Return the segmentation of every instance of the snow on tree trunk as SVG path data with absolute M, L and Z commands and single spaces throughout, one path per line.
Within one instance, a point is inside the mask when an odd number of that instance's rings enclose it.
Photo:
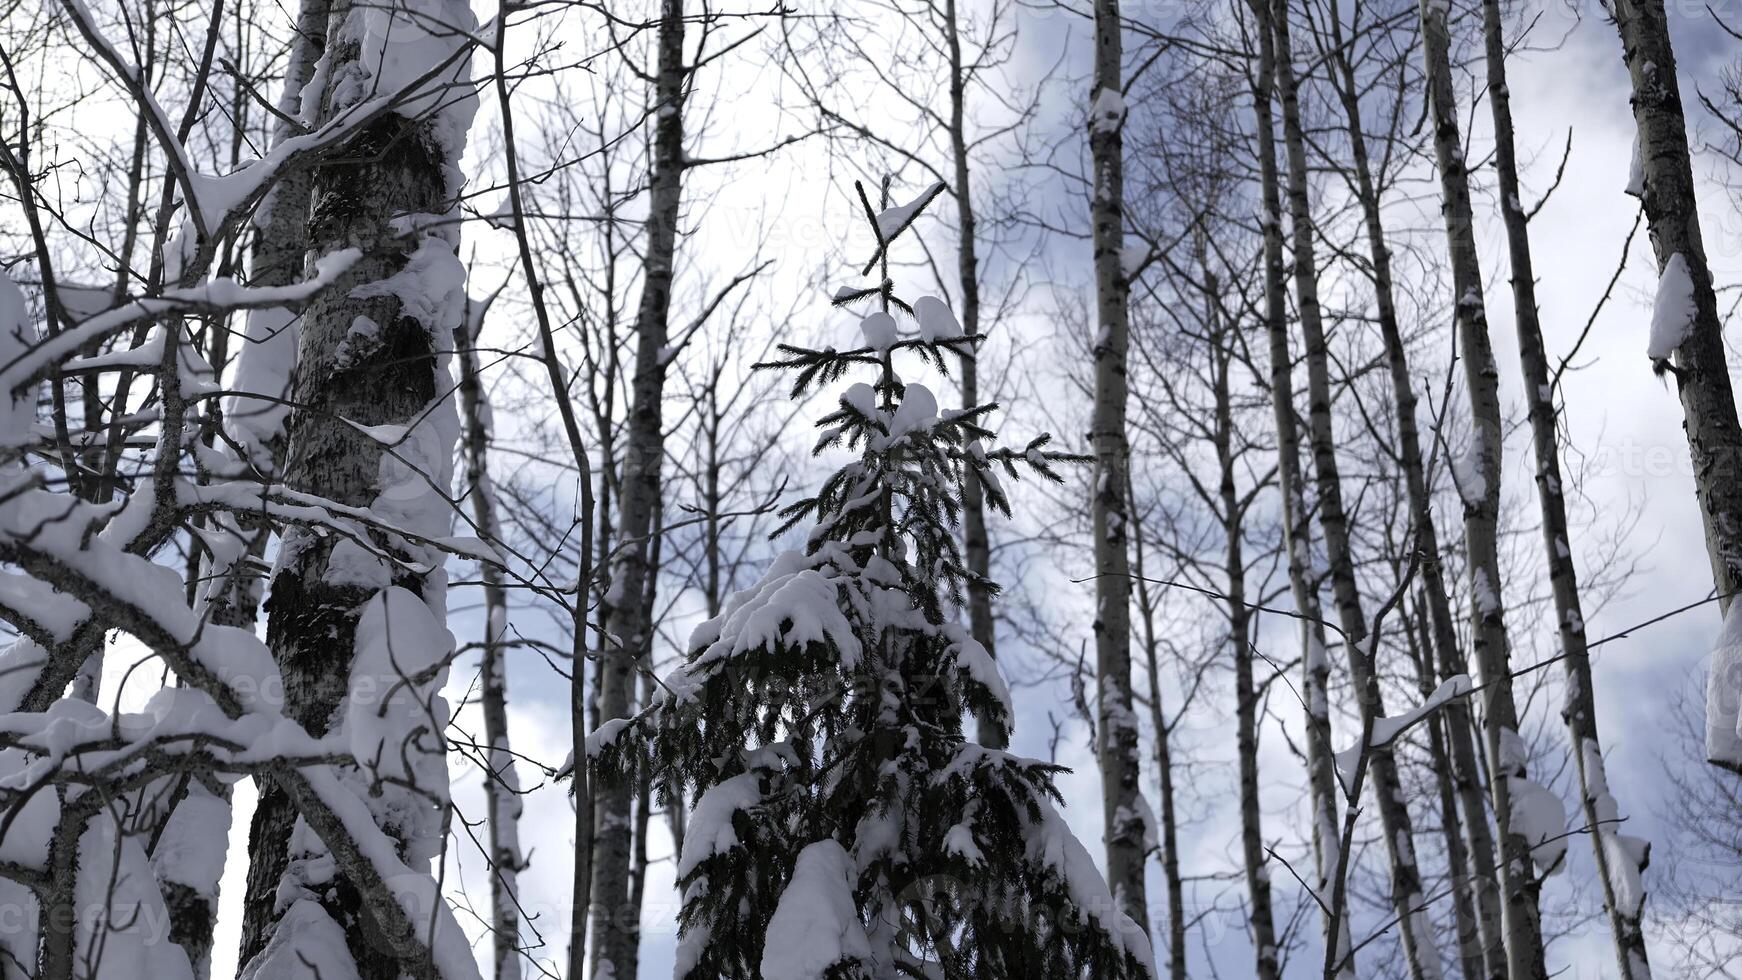
M 1328 692 L 1330 666 L 1327 658 L 1321 604 L 1313 581 L 1311 535 L 1303 474 L 1287 325 L 1282 222 L 1281 181 L 1276 160 L 1273 103 L 1276 63 L 1271 0 L 1249 0 L 1257 24 L 1258 55 L 1253 92 L 1261 187 L 1266 333 L 1268 341 L 1271 399 L 1277 434 L 1278 477 L 1289 582 L 1294 605 L 1301 618 L 1302 684 L 1306 754 L 1316 872 L 1313 887 L 1327 896 L 1340 863 L 1340 807 L 1334 767 Z M 1348 917 L 1332 911 L 1327 901 L 1321 911 L 1322 932 L 1339 980 L 1356 975 Z
M 1607 789 L 1596 716 L 1594 686 L 1561 476 L 1557 424 L 1548 360 L 1538 314 L 1527 218 L 1521 199 L 1505 60 L 1507 52 L 1498 0 L 1482 0 L 1488 85 L 1496 139 L 1495 163 L 1511 267 L 1511 279 L 1525 395 L 1531 429 L 1543 535 L 1567 688 L 1562 710 L 1574 752 L 1583 814 L 1590 836 L 1617 955 L 1617 976 L 1624 980 L 1648 980 L 1651 975 L 1642 926 L 1639 881 L 1646 851 L 1642 841 L 1623 847 L 1617 804 Z
M 1129 286 L 1122 265 L 1124 226 L 1122 139 L 1122 51 L 1119 0 L 1096 0 L 1094 110 L 1089 119 L 1089 140 L 1094 170 L 1091 211 L 1099 327 L 1093 343 L 1094 379 L 1092 431 L 1096 459 L 1091 493 L 1096 603 L 1094 630 L 1096 651 L 1098 760 L 1101 771 L 1108 881 L 1122 910 L 1147 930 L 1144 829 L 1140 805 L 1139 730 L 1132 706 L 1126 480 L 1129 450 L 1126 431 L 1128 318 L 1127 307 Z
M 661 488 L 660 470 L 664 455 L 662 413 L 669 312 L 683 174 L 684 10 L 683 0 L 662 0 L 657 36 L 658 58 L 655 80 L 653 160 L 641 298 L 636 319 L 637 349 L 619 508 L 618 539 L 623 545 L 609 577 L 611 584 L 603 612 L 606 634 L 600 656 L 600 718 L 605 721 L 629 716 L 632 708 L 639 660 L 648 640 L 651 611 L 644 606 L 648 571 L 648 538 Z M 595 843 L 591 902 L 595 905 L 592 974 L 597 980 L 634 980 L 639 950 L 639 908 L 629 908 L 632 852 L 632 785 L 613 784 L 601 787 L 595 812 Z
M 486 561 L 481 564 L 485 603 L 485 631 L 480 668 L 480 701 L 484 721 L 486 770 L 483 775 L 490 850 L 491 923 L 495 980 L 518 980 L 520 975 L 518 875 L 525 865 L 518 838 L 518 824 L 523 808 L 520 785 L 509 740 L 507 714 L 506 648 L 509 606 L 502 568 Z M 503 539 L 495 492 L 489 473 L 488 452 L 491 435 L 491 407 L 482 386 L 477 351 L 485 304 L 473 302 L 454 335 L 460 368 L 459 392 L 462 413 L 466 485 L 479 537 L 492 547 Z
M 1720 611 L 1727 612 L 1742 583 L 1742 438 L 1713 284 L 1702 239 L 1687 133 L 1665 5 L 1661 0 L 1630 0 L 1613 4 L 1612 12 L 1621 37 L 1630 80 L 1646 218 L 1658 266 L 1666 275 L 1679 258 L 1691 283 L 1693 314 L 1685 336 L 1672 354 L 1673 372 L 1684 413 L 1684 425 Z M 1742 772 L 1742 741 L 1718 736 L 1708 740 L 1708 758 L 1714 763 Z M 1733 704 L 1742 695 L 1742 683 L 1736 675 L 1713 674 L 1710 678 L 1708 713 L 1727 699 Z
M 457 164 L 477 101 L 467 89 L 469 33 L 477 22 L 462 0 L 410 0 L 392 7 L 336 2 L 326 47 L 309 92 L 321 122 L 376 92 L 397 92 L 445 64 L 438 77 L 356 133 L 343 155 L 314 168 L 308 238 L 313 258 L 347 247 L 363 252 L 338 285 L 305 311 L 299 341 L 283 478 L 290 487 L 368 510 L 382 520 L 429 538 L 447 535 L 451 514 L 446 498 L 457 428 L 447 361 L 454 332 L 465 313 L 465 270 L 456 255 L 457 225 L 449 220 L 462 183 Z M 411 562 L 388 561 L 357 541 L 299 530 L 286 535 L 268 601 L 268 641 L 283 677 L 285 711 L 312 734 L 343 736 L 358 762 L 340 778 L 414 871 L 424 871 L 443 846 L 447 783 L 442 744 L 447 707 L 438 695 L 454 645 L 445 628 L 445 577 L 439 552 L 408 540 L 381 540 L 376 545 Z M 297 816 L 285 784 L 273 779 L 263 785 L 253 822 L 240 962 L 246 970 L 291 970 L 333 931 L 314 925 L 323 916 L 341 929 L 348 958 L 361 978 L 392 978 L 418 967 L 400 960 L 350 877 L 336 873 L 327 849 Z M 441 902 L 431 883 L 420 892 L 424 904 Z
M 1287 185 L 1293 238 L 1294 275 L 1308 371 L 1308 431 L 1318 491 L 1320 523 L 1324 530 L 1332 591 L 1364 730 L 1369 730 L 1386 715 L 1375 657 L 1377 644 L 1369 641 L 1370 628 L 1359 592 L 1333 432 L 1328 353 L 1321 317 L 1303 131 L 1294 73 L 1287 0 L 1276 0 L 1271 23 L 1275 38 L 1277 88 L 1281 100 L 1288 171 Z M 1371 749 L 1372 789 L 1384 833 L 1391 878 L 1391 897 L 1408 974 L 1414 980 L 1436 980 L 1441 974 L 1440 955 L 1425 912 L 1426 892 L 1416 856 L 1413 829 L 1394 755 L 1388 743 Z
M 1386 354 L 1396 410 L 1400 467 L 1403 473 L 1432 638 L 1423 651 L 1432 659 L 1436 651 L 1441 680 L 1469 673 L 1458 639 L 1445 578 L 1433 506 L 1424 469 L 1424 455 L 1417 418 L 1417 401 L 1395 303 L 1391 265 L 1379 194 L 1374 184 L 1354 70 L 1343 44 L 1340 22 L 1333 20 L 1334 63 L 1342 83 L 1337 89 L 1344 112 L 1358 199 L 1361 206 L 1372 265 L 1377 317 Z M 1468 842 L 1468 861 L 1454 861 L 1455 887 L 1464 901 L 1472 897 L 1479 917 L 1475 929 L 1462 929 L 1459 954 L 1467 961 L 1472 951 L 1483 957 L 1488 978 L 1504 977 L 1505 966 L 1499 900 L 1493 888 L 1480 887 L 1496 865 L 1494 842 L 1488 826 L 1469 706 L 1460 698 L 1443 707 L 1450 766 L 1435 774 L 1451 782 L 1468 818 L 1462 822 Z M 1454 839 L 1448 842 L 1449 852 L 1464 854 L 1463 846 Z
M 1510 980 L 1545 980 L 1546 970 L 1531 841 L 1518 823 L 1514 797 L 1528 798 L 1541 788 L 1527 778 L 1525 753 L 1512 747 L 1522 745 L 1510 671 L 1497 542 L 1503 436 L 1497 370 L 1488 333 L 1479 258 L 1474 237 L 1472 210 L 1451 75 L 1446 7 L 1441 0 L 1421 0 L 1420 11 L 1436 161 L 1441 180 L 1442 206 L 1452 267 L 1457 325 L 1471 414 L 1473 444 L 1463 473 L 1455 479 L 1464 507 L 1471 600 L 1471 629 L 1475 655 L 1483 680 L 1483 729 L 1488 760 L 1489 786 L 1501 848 L 1499 861 L 1503 927 Z
M 249 462 L 270 478 L 278 473 L 296 354 L 298 316 L 284 307 L 268 307 L 248 312 L 233 388 L 283 401 L 266 401 L 237 396 L 226 399 L 224 416 L 234 440 L 250 454 Z M 288 286 L 302 277 L 311 173 L 303 166 L 284 173 L 255 212 L 250 285 L 260 287 Z M 151 855 L 171 924 L 170 936 L 186 950 L 199 980 L 208 976 L 224 850 L 218 848 L 215 868 L 183 862 L 175 848 L 160 847 Z M 205 587 L 211 622 L 252 630 L 257 622 L 262 588 L 250 565 L 264 555 L 269 533 L 262 521 L 220 514 L 215 520 L 220 534 L 237 540 L 237 553 L 208 568 L 214 579 Z M 184 841 L 188 851 L 208 849 L 210 841 L 228 839 L 231 818 L 229 786 L 208 787 L 189 779 L 170 817 L 164 836 Z M 326 43 L 330 0 L 301 0 L 277 109 L 293 119 L 301 115 L 303 94 Z M 274 147 L 298 134 L 288 119 L 278 119 L 272 129 Z M 191 881 L 183 869 L 195 866 L 204 870 Z

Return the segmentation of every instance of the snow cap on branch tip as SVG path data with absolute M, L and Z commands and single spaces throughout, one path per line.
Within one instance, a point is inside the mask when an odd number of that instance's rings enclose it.
M 867 345 L 881 352 L 886 352 L 898 342 L 898 329 L 895 321 L 891 315 L 885 312 L 877 312 L 867 316 L 861 320 L 860 327 Z
M 887 243 L 912 224 L 913 220 L 944 190 L 946 185 L 941 182 L 935 182 L 910 202 L 885 209 L 874 216 L 877 232 L 882 241 Z
M 956 316 L 946 303 L 936 296 L 921 296 L 913 304 L 913 312 L 918 325 L 921 338 L 927 342 L 953 339 L 962 336 L 962 328 Z

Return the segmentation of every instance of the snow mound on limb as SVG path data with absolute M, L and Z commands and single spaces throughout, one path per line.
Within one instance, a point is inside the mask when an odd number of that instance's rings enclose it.
M 937 297 L 928 295 L 915 300 L 912 307 L 921 338 L 929 343 L 961 337 L 963 330 L 956 316 L 946 303 Z
M 782 894 L 767 931 L 760 970 L 763 980 L 822 980 L 839 976 L 841 967 L 859 964 L 862 972 L 871 957 L 870 939 L 859 917 L 853 892 L 855 876 L 852 860 L 841 845 L 831 838 L 808 844 L 798 855 L 793 874 Z

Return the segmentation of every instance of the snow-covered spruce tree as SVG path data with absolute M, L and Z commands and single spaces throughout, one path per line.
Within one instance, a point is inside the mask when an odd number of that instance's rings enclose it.
M 1000 479 L 1027 473 L 1058 481 L 1054 464 L 1085 458 L 1048 450 L 1044 434 L 1021 449 L 986 449 L 992 403 L 943 412 L 927 387 L 902 382 L 895 363 L 908 357 L 947 371 L 949 355 L 970 356 L 978 337 L 963 335 L 954 313 L 934 296 L 905 303 L 885 276 L 876 286 L 838 291 L 835 303 L 875 302 L 881 308 L 862 319 L 863 345 L 847 350 L 780 345 L 781 359 L 757 366 L 794 373 L 793 398 L 862 370 L 874 380 L 850 384 L 823 419 L 816 452 L 845 448 L 858 454 L 830 474 L 815 495 L 785 508 L 781 532 L 807 520 L 813 526 L 802 547 L 782 553 L 757 584 L 733 596 L 721 614 L 696 628 L 685 661 L 662 680 L 658 697 L 637 716 L 603 724 L 586 746 L 603 779 L 627 779 L 639 769 L 666 794 L 689 790 L 697 800 L 676 870 L 683 897 L 676 977 L 776 980 L 919 977 L 1151 978 L 1155 974 L 1147 936 L 1118 907 L 1089 855 L 1055 808 L 1057 767 L 984 747 L 964 736 L 965 715 L 1007 735 L 1012 715 L 1007 688 L 990 656 L 957 619 L 968 577 L 956 529 L 968 474 L 979 477 L 990 508 L 1010 512 Z M 860 189 L 879 255 L 943 188 L 936 185 L 911 204 L 875 213 Z M 915 321 L 918 335 L 902 333 L 896 312 Z

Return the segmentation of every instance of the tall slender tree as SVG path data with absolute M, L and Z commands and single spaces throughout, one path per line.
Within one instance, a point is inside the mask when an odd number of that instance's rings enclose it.
M 1094 374 L 1092 433 L 1096 460 L 1091 488 L 1096 607 L 1094 623 L 1097 683 L 1097 752 L 1102 778 L 1104 829 L 1109 884 L 1124 913 L 1147 929 L 1144 839 L 1148 806 L 1141 798 L 1138 724 L 1133 709 L 1130 652 L 1130 581 L 1126 487 L 1129 445 L 1126 429 L 1129 282 L 1125 271 L 1122 131 L 1125 119 L 1120 9 L 1118 0 L 1095 0 L 1094 77 L 1087 131 L 1094 169 L 1090 206 L 1097 303 L 1097 332 L 1093 346 Z
M 1332 85 L 1344 115 L 1344 129 L 1351 153 L 1349 165 L 1366 235 L 1375 305 L 1396 410 L 1397 460 L 1404 479 L 1427 611 L 1426 624 L 1432 631 L 1432 643 L 1422 646 L 1427 656 L 1437 655 L 1441 680 L 1468 673 L 1454 621 L 1418 420 L 1418 403 L 1399 317 L 1382 202 L 1361 111 L 1363 87 L 1358 83 L 1337 0 L 1331 0 L 1326 22 L 1330 36 L 1324 52 L 1330 63 Z M 1486 977 L 1498 980 L 1505 974 L 1504 948 L 1500 938 L 1500 904 L 1493 889 L 1481 886 L 1495 865 L 1493 840 L 1488 826 L 1469 708 L 1466 702 L 1457 698 L 1443 708 L 1450 769 L 1436 775 L 1453 782 L 1465 816 L 1462 822 L 1468 841 L 1467 860 L 1453 861 L 1454 886 L 1479 914 L 1475 930 L 1465 928 L 1460 940 L 1462 957 L 1474 949 L 1483 957 Z M 1454 841 L 1449 848 L 1454 858 L 1462 855 L 1463 847 Z M 1456 821 L 1448 821 L 1448 830 L 1456 834 Z
M 1333 425 L 1328 347 L 1320 308 L 1314 221 L 1310 207 L 1304 133 L 1293 61 L 1288 0 L 1276 0 L 1270 25 L 1275 35 L 1277 89 L 1282 105 L 1297 305 L 1308 375 L 1308 431 L 1333 597 L 1365 732 L 1387 713 L 1377 670 L 1378 638 L 1364 613 L 1350 537 L 1349 514 L 1344 503 Z M 1427 913 L 1428 900 L 1414 845 L 1413 827 L 1392 747 L 1386 743 L 1372 748 L 1373 793 L 1384 831 L 1391 881 L 1391 899 L 1409 975 L 1415 980 L 1432 980 L 1441 976 L 1440 956 Z
M 506 578 L 500 566 L 484 561 L 481 566 L 485 607 L 485 627 L 479 670 L 479 700 L 484 723 L 483 775 L 488 821 L 491 924 L 494 980 L 517 980 L 521 976 L 519 932 L 519 875 L 525 868 L 517 830 L 523 807 L 515 759 L 509 739 L 506 660 L 510 613 Z M 495 488 L 490 475 L 491 407 L 481 379 L 477 346 L 490 300 L 472 301 L 454 336 L 460 369 L 459 394 L 467 496 L 478 536 L 493 546 L 504 540 Z
M 1483 682 L 1483 727 L 1491 799 L 1500 842 L 1499 867 L 1504 938 L 1510 980 L 1544 980 L 1547 974 L 1539 908 L 1539 885 L 1533 863 L 1533 844 L 1559 836 L 1562 828 L 1540 818 L 1547 791 L 1527 780 L 1527 755 L 1513 692 L 1498 547 L 1503 432 L 1496 365 L 1489 336 L 1468 179 L 1452 80 L 1446 6 L 1433 0 L 1421 0 L 1420 11 L 1436 161 L 1441 183 L 1442 210 L 1452 268 L 1454 302 L 1474 443 L 1454 476 L 1464 507 L 1467 568 L 1470 577 L 1471 635 Z
M 1618 0 L 1607 7 L 1619 31 L 1632 91 L 1632 106 L 1636 129 L 1636 179 L 1632 190 L 1641 197 L 1660 277 L 1650 352 L 1660 370 L 1673 375 L 1683 408 L 1684 426 L 1719 607 L 1727 614 L 1742 583 L 1742 438 L 1714 286 L 1703 240 L 1676 60 L 1663 0 Z M 1739 651 L 1714 660 L 1708 679 L 1708 759 L 1714 763 L 1742 773 L 1742 732 L 1735 709 Z
M 1322 607 L 1312 569 L 1313 562 L 1306 479 L 1302 471 L 1299 429 L 1293 377 L 1294 361 L 1288 336 L 1281 183 L 1275 138 L 1274 105 L 1276 73 L 1276 36 L 1269 23 L 1276 14 L 1270 0 L 1250 0 L 1258 49 L 1252 87 L 1259 172 L 1263 243 L 1264 319 L 1278 459 L 1277 468 L 1288 576 L 1295 609 L 1300 617 L 1301 671 L 1308 781 L 1312 812 L 1311 834 L 1316 861 L 1315 889 L 1328 894 L 1340 866 L 1340 812 L 1329 709 L 1330 671 Z M 1356 975 L 1348 918 L 1327 904 L 1321 908 L 1324 941 L 1338 967 L 1336 978 L 1348 980 Z
M 1520 188 L 1506 62 L 1508 54 L 1499 0 L 1482 0 L 1489 101 L 1494 122 L 1496 170 L 1511 270 L 1511 283 L 1526 403 L 1531 430 L 1544 543 L 1567 688 L 1562 711 L 1573 749 L 1583 815 L 1593 845 L 1595 862 L 1617 954 L 1617 976 L 1624 980 L 1649 980 L 1650 970 L 1642 925 L 1643 884 L 1640 875 L 1647 860 L 1648 844 L 1643 839 L 1621 833 L 1619 806 L 1609 788 L 1597 725 L 1595 692 L 1561 474 L 1558 419 L 1537 303 L 1528 222 Z
M 640 300 L 635 320 L 636 346 L 627 442 L 621 477 L 617 531 L 619 546 L 603 608 L 605 650 L 600 650 L 599 715 L 604 720 L 624 718 L 632 712 L 639 666 L 654 628 L 648 606 L 650 537 L 660 495 L 664 446 L 663 407 L 672 287 L 685 162 L 683 116 L 689 72 L 684 63 L 685 12 L 683 0 L 662 0 L 656 34 L 657 64 L 653 79 L 653 153 Z M 633 980 L 637 975 L 640 935 L 640 908 L 631 906 L 632 822 L 633 787 L 612 783 L 600 790 L 594 825 L 597 837 L 591 900 L 598 910 L 593 919 L 592 976 L 597 980 Z

